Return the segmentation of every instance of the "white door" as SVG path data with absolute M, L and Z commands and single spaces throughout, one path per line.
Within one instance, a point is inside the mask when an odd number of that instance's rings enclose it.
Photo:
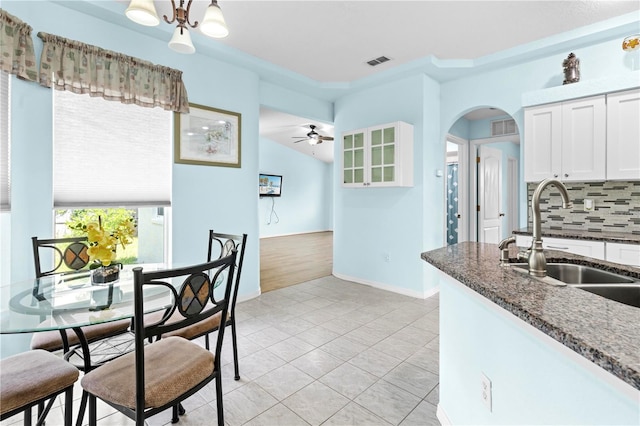
M 479 205 L 478 220 L 478 241 L 497 244 L 501 239 L 504 214 L 501 207 L 502 193 L 502 152 L 499 150 L 481 145 L 479 151 L 480 162 L 478 172 L 478 201 Z

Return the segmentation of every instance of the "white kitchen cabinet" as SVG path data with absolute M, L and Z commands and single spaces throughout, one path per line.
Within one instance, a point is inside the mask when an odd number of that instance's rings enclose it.
M 360 188 L 373 187 L 408 187 L 413 186 L 413 126 L 404 122 L 397 122 L 389 124 L 360 129 L 343 133 L 342 137 L 343 165 L 343 186 Z
M 538 182 L 547 178 L 557 178 L 563 181 L 597 181 L 606 179 L 606 110 L 605 95 L 527 108 L 525 112 L 525 138 L 524 142 L 525 182 Z
M 640 267 L 640 245 L 625 244 L 619 243 L 614 243 L 606 242 L 606 256 L 605 260 L 626 265 Z
M 602 260 L 605 260 L 605 243 L 601 241 L 567 239 L 542 237 L 543 249 L 548 250 L 565 251 L 570 253 Z M 527 249 L 531 246 L 532 236 L 528 236 L 516 235 L 516 245 L 521 248 Z
M 532 242 L 532 238 L 531 236 L 521 235 L 516 235 L 516 246 L 520 249 L 526 249 L 530 248 Z
M 612 93 L 607 95 L 607 180 L 640 180 L 640 126 L 638 122 L 640 115 L 640 88 L 628 91 Z
M 525 109 L 524 148 L 524 159 L 525 165 L 524 172 L 525 182 L 538 182 L 550 177 L 558 177 L 561 169 L 562 107 L 560 103 L 533 107 Z

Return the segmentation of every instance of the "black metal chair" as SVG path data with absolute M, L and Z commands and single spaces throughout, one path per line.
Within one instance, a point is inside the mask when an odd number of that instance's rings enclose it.
M 219 328 L 214 353 L 185 338 L 174 336 L 159 339 L 150 344 L 145 344 L 146 341 L 199 322 L 218 314 L 225 318 L 228 312 L 237 251 L 233 250 L 229 256 L 199 265 L 146 273 L 139 267 L 134 269 L 135 339 L 135 352 L 120 357 L 86 374 L 81 381 L 82 386 L 89 395 L 89 426 L 97 425 L 96 399 L 99 398 L 122 413 L 135 420 L 137 425 L 143 425 L 145 419 L 169 408 L 173 409 L 172 423 L 178 422 L 178 409 L 180 402 L 194 394 L 214 379 L 216 386 L 218 425 L 224 425 L 220 355 L 225 327 Z M 157 324 L 145 324 L 143 293 L 144 287 L 164 286 L 173 293 L 174 305 Z M 170 323 L 166 322 L 177 311 L 183 320 Z
M 33 350 L 6 358 L 0 361 L 0 420 L 4 420 L 22 412 L 24 413 L 24 426 L 30 426 L 32 419 L 32 406 L 43 406 L 47 402 L 46 408 L 39 409 L 37 424 L 42 426 L 57 396 L 63 393 L 65 394 L 65 413 L 64 422 L 65 426 L 72 426 L 72 415 L 73 387 L 79 375 L 78 369 L 55 355 L 43 350 Z
M 44 331 L 33 334 L 30 344 L 32 350 L 39 349 L 52 352 L 62 349 L 65 359 L 73 364 L 85 373 L 99 366 L 108 361 L 132 350 L 134 346 L 133 337 L 130 331 L 131 321 L 127 319 L 81 327 L 80 329 L 89 349 L 88 353 L 83 349 L 80 337 L 72 328 L 56 331 Z M 88 254 L 87 237 L 75 237 L 44 239 L 32 238 L 32 242 L 36 279 L 52 275 L 68 275 L 70 279 L 74 276 L 81 277 L 90 275 L 89 264 L 90 258 Z M 45 270 L 42 265 L 40 250 L 48 251 L 53 257 L 52 268 Z M 79 419 L 83 417 L 88 396 L 83 392 L 79 410 Z M 44 403 L 39 403 L 38 408 L 39 413 L 44 410 Z M 90 357 L 92 353 L 97 356 Z
M 89 260 L 87 241 L 87 237 L 76 237 L 45 239 L 32 238 L 33 253 L 36 278 L 52 275 L 80 274 L 83 272 L 90 273 L 88 268 Z M 80 339 L 71 328 L 64 331 L 51 331 L 34 333 L 31 342 L 31 349 L 41 349 L 49 351 L 56 351 L 62 349 L 65 353 L 69 352 L 70 348 L 80 344 Z M 127 332 L 131 324 L 129 320 L 121 320 L 83 327 L 81 329 L 88 342 L 93 342 Z M 53 267 L 47 270 L 43 270 L 40 253 L 41 249 L 50 250 L 53 255 Z M 76 366 L 82 370 L 86 369 L 83 363 Z
M 238 359 L 237 338 L 235 315 L 235 308 L 240 281 L 247 237 L 247 234 L 238 235 L 219 233 L 210 230 L 208 248 L 207 261 L 210 261 L 228 256 L 232 250 L 238 250 L 233 288 L 225 326 L 231 326 L 235 375 L 235 381 L 240 379 Z M 209 334 L 216 331 L 220 328 L 222 315 L 217 315 L 203 321 L 163 334 L 162 337 L 179 336 L 191 340 L 204 336 L 206 348 L 209 349 Z M 168 324 L 182 319 L 177 312 L 167 320 Z M 150 316 L 148 321 L 157 321 L 162 313 L 158 313 L 154 316 Z

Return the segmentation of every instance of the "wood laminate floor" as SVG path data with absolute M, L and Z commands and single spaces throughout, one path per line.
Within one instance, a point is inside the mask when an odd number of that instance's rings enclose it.
M 296 284 L 327 276 L 332 274 L 333 242 L 333 232 L 327 231 L 278 237 L 260 238 L 260 283 L 262 293 Z

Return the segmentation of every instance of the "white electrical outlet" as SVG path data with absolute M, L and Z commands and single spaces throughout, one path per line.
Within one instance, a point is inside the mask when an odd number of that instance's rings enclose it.
M 490 412 L 492 411 L 492 390 L 491 381 L 485 374 L 481 374 L 481 397 L 483 402 Z
M 594 209 L 594 203 L 592 199 L 585 199 L 584 202 L 584 211 L 593 211 Z

